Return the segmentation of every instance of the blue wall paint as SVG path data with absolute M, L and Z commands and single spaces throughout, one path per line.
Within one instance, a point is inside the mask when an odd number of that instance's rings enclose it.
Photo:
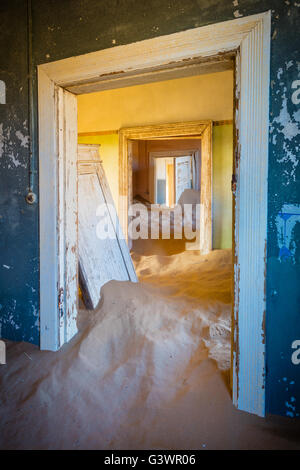
M 288 249 L 293 251 L 293 256 L 282 256 L 281 226 L 277 219 L 287 206 L 296 206 L 300 203 L 299 186 L 299 137 L 294 133 L 299 127 L 299 104 L 292 103 L 293 84 L 300 79 L 299 64 L 299 21 L 300 15 L 299 0 L 239 0 L 225 2 L 221 0 L 149 0 L 145 2 L 138 0 L 67 0 L 60 2 L 53 0 L 33 1 L 33 63 L 37 64 L 149 38 L 261 12 L 271 9 L 272 13 L 269 179 L 267 264 L 267 311 L 266 315 L 267 369 L 267 406 L 269 411 L 295 417 L 300 411 L 300 365 L 294 365 L 291 360 L 293 340 L 300 339 L 299 276 L 299 221 L 295 222 L 290 238 Z M 0 79 L 5 82 L 7 90 L 7 105 L 0 104 L 0 225 L 1 229 L 0 292 L 0 309 L 2 337 L 38 343 L 38 206 L 27 206 L 24 199 L 28 188 L 28 113 L 26 11 L 26 2 L 19 0 L 2 0 L 0 7 L 1 20 Z
M 39 335 L 38 324 L 38 297 L 39 293 L 38 278 L 38 207 L 26 205 L 25 198 L 28 187 L 28 104 L 27 63 L 27 33 L 26 18 L 27 10 L 25 2 L 1 2 L 0 9 L 1 25 L 0 38 L 0 78 L 6 85 L 6 104 L 0 104 L 0 300 L 1 336 L 15 340 L 24 340 L 37 343 Z

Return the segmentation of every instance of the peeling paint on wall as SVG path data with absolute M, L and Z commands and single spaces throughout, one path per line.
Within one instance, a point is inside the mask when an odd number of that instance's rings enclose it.
M 22 135 L 24 134 L 20 131 L 16 131 L 16 137 L 20 140 L 21 144 L 21 146 L 27 148 L 29 144 L 29 135 Z
M 28 136 L 28 80 L 27 57 L 27 3 L 11 0 L 10 2 L 2 1 L 0 7 L 1 23 L 0 60 L 1 66 L 0 79 L 0 214 L 0 329 L 2 337 L 18 341 L 30 341 L 38 345 L 39 335 L 38 260 L 38 208 L 27 205 L 25 201 L 29 179 L 28 166 L 29 159 Z M 1 82 L 5 83 L 5 103 L 3 97 L 3 84 L 1 96 Z
M 279 255 L 278 253 L 279 260 L 284 261 L 290 258 L 293 263 L 300 262 L 300 260 L 295 257 L 300 255 L 299 253 L 296 241 L 295 230 L 298 223 L 300 229 L 300 205 L 291 205 L 285 204 L 282 209 L 279 213 L 276 219 L 277 229 L 278 233 L 278 237 Z
M 240 10 L 235 10 L 233 13 L 234 17 L 237 18 L 244 16 L 238 11 Z
M 23 154 L 17 150 L 18 146 L 15 142 L 20 141 L 21 147 L 28 148 L 29 137 L 28 135 L 24 135 L 22 131 L 16 129 L 17 117 L 16 115 L 12 117 L 12 121 L 14 124 L 5 128 L 3 123 L 0 123 L 0 151 L 1 167 L 4 169 L 13 169 L 19 167 L 27 168 L 27 164 L 28 158 L 27 154 Z
M 270 116 L 269 199 L 267 284 L 267 320 L 266 325 L 267 337 L 267 403 L 268 411 L 277 414 L 281 414 L 291 418 L 298 417 L 300 412 L 300 366 L 291 361 L 295 351 L 292 346 L 300 337 L 300 294 L 299 290 L 300 280 L 300 176 L 299 153 L 300 148 L 299 97 L 300 74 L 299 47 L 294 32 L 299 30 L 299 9 L 291 2 L 286 8 L 273 10 L 273 34 L 272 49 L 270 98 L 271 102 Z
M 54 10 L 52 1 L 46 0 L 42 2 L 33 2 L 34 33 L 33 58 L 34 65 L 107 48 L 115 44 L 122 45 L 156 36 L 169 34 L 272 9 L 269 172 L 268 237 L 267 246 L 267 310 L 266 314 L 267 330 L 267 407 L 270 412 L 298 416 L 300 401 L 299 365 L 291 363 L 292 343 L 299 338 L 299 255 L 299 222 L 294 213 L 286 221 L 286 231 L 284 236 L 284 218 L 290 207 L 298 207 L 300 202 L 299 187 L 299 103 L 300 97 L 299 76 L 299 43 L 296 35 L 300 28 L 299 1 L 267 0 L 233 0 L 229 2 L 218 0 L 207 2 L 200 0 L 185 0 L 183 9 L 182 0 L 150 0 L 143 2 L 136 0 L 120 2 L 101 2 L 93 0 L 62 2 Z M 28 115 L 28 92 L 26 3 L 15 0 L 2 0 L 0 8 L 3 27 L 0 32 L 2 39 L 0 47 L 1 79 L 6 85 L 6 104 L 0 104 L 0 249 L 1 256 L 0 271 L 0 325 L 3 337 L 38 343 L 38 312 L 39 304 L 38 257 L 38 205 L 26 206 L 25 199 L 28 183 L 28 167 L 29 155 L 27 126 L 23 124 Z
M 280 106 L 277 114 L 273 118 L 271 122 L 270 129 L 271 138 L 274 145 L 280 145 L 283 151 L 279 153 L 277 159 L 279 163 L 287 163 L 287 167 L 284 169 L 285 181 L 286 186 L 290 183 L 291 178 L 296 182 L 296 172 L 299 162 L 300 138 L 300 110 L 296 108 L 298 93 L 300 93 L 300 88 L 293 92 L 295 85 L 295 81 L 293 81 L 290 87 L 286 87 L 286 81 L 282 79 L 284 70 L 290 73 L 295 69 L 296 74 L 298 71 L 298 65 L 294 60 L 285 61 L 284 69 L 281 66 L 277 71 L 277 80 L 272 80 L 272 88 L 276 90 L 276 101 Z

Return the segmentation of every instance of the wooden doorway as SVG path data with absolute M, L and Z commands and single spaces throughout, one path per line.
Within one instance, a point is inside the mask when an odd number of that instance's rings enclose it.
M 201 137 L 201 163 L 200 202 L 201 206 L 200 215 L 200 250 L 203 254 L 212 250 L 212 216 L 211 212 L 212 202 L 212 122 L 208 120 L 206 121 L 198 121 L 135 127 L 121 129 L 119 133 L 119 186 L 120 202 L 119 211 L 121 224 L 125 234 L 128 234 L 128 204 L 132 203 L 133 196 L 132 171 L 132 156 L 128 149 L 128 143 L 132 140 L 148 140 L 158 138 L 176 138 L 194 136 Z
M 267 178 L 268 156 L 270 32 L 270 11 L 202 27 L 45 64 L 38 65 L 39 163 L 40 284 L 40 349 L 57 350 L 76 333 L 77 299 L 77 223 L 77 138 L 76 123 L 77 111 L 76 94 L 88 93 L 105 89 L 187 75 L 195 70 L 218 70 L 226 61 L 226 53 L 236 57 L 236 114 L 235 177 L 233 181 L 233 189 L 235 194 L 234 215 L 234 306 L 232 348 L 233 402 L 240 409 L 263 416 L 265 412 L 265 309 L 267 210 Z M 122 194 L 128 195 L 128 159 L 123 159 L 124 172 L 121 176 Z M 69 279 L 67 293 L 62 289 L 60 279 Z M 122 208 L 125 225 L 127 208 Z

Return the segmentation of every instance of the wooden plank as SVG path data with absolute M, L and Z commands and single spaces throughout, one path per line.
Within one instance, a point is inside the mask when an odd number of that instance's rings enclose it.
M 64 89 L 65 127 L 65 156 L 64 195 L 62 196 L 65 202 L 65 267 L 65 279 L 66 279 L 64 304 L 65 310 L 65 342 L 67 342 L 77 333 L 78 293 L 78 194 L 77 171 L 77 97 Z
M 181 78 L 215 73 L 233 69 L 233 65 L 232 54 L 228 54 L 228 57 L 221 57 L 217 56 L 213 59 L 211 58 L 204 60 L 191 59 L 175 65 L 172 67 L 168 65 L 164 67 L 156 67 L 152 69 L 146 69 L 139 72 L 130 73 L 126 74 L 122 73 L 116 74 L 111 77 L 101 77 L 97 80 L 87 83 L 68 86 L 67 89 L 73 93 L 78 94 L 90 93 L 113 89 L 117 89 L 134 85 L 138 85 Z
M 74 95 L 64 90 L 60 87 L 56 87 L 56 94 L 58 107 L 57 120 L 57 133 L 58 167 L 57 177 L 58 181 L 58 191 L 57 206 L 59 223 L 57 228 L 58 232 L 58 249 L 57 256 L 59 260 L 58 269 L 57 295 L 59 322 L 59 347 L 70 340 L 77 332 L 77 319 L 78 307 L 77 303 L 78 279 L 77 267 L 78 263 L 77 258 L 78 233 L 77 212 L 77 169 L 76 165 L 77 161 L 77 99 Z
M 79 204 L 79 260 L 80 280 L 84 301 L 88 308 L 96 308 L 100 299 L 100 289 L 107 282 L 111 280 L 129 280 L 137 283 L 137 278 L 128 248 L 121 229 L 107 180 L 99 157 L 98 146 L 91 146 L 82 144 L 78 146 L 78 164 Z M 96 215 L 101 205 L 101 215 L 105 215 L 106 231 L 113 234 L 113 238 L 99 238 L 97 234 L 97 224 L 102 223 Z
M 78 135 L 80 137 L 99 136 L 106 135 L 118 134 L 119 133 L 119 129 L 115 129 L 113 130 L 100 130 L 92 132 L 79 132 Z M 227 120 L 213 121 L 213 126 L 233 125 L 233 120 L 231 119 L 232 120 Z M 170 144 L 177 140 L 197 139 L 197 136 L 185 136 L 181 137 L 177 137 L 173 139 L 170 142 Z M 157 140 L 165 140 L 169 138 L 167 137 L 161 137 L 156 139 Z M 202 136 L 198 136 L 199 140 Z
M 206 128 L 203 134 L 201 150 L 201 161 L 200 184 L 200 201 L 201 205 L 200 212 L 200 251 L 204 254 L 212 250 L 212 122 Z
M 58 301 L 59 329 L 59 346 L 65 343 L 65 310 L 64 306 L 65 286 L 65 256 L 66 252 L 65 247 L 65 214 L 66 206 L 64 197 L 58 197 L 58 219 L 60 223 L 58 225 L 58 257 L 59 261 L 58 270 L 58 293 L 57 291 Z M 57 107 L 58 111 L 57 116 L 57 134 L 58 156 L 58 170 L 57 174 L 58 182 L 58 194 L 62 196 L 64 194 L 65 180 L 65 155 L 64 151 L 65 133 L 64 115 L 65 111 L 64 106 L 64 90 L 60 87 L 56 86 L 55 91 L 57 102 Z
M 59 347 L 59 316 L 57 300 L 58 296 L 57 284 L 58 280 L 57 233 L 57 143 L 56 137 L 57 125 L 56 115 L 57 103 L 57 96 L 55 96 L 55 83 L 45 74 L 43 70 L 39 69 L 38 74 L 38 82 L 39 98 L 38 102 L 39 116 L 39 198 L 40 212 L 39 216 L 40 244 L 40 346 L 41 350 L 49 350 L 56 351 Z
M 43 65 L 45 71 L 50 78 L 54 78 L 57 84 L 69 87 L 76 85 L 94 82 L 102 78 L 114 80 L 116 73 L 123 77 L 137 74 L 146 70 L 168 68 L 175 68 L 175 61 L 184 66 L 187 60 L 193 58 L 198 61 L 204 58 L 206 63 L 209 57 L 214 62 L 220 52 L 229 52 L 238 48 L 242 40 L 256 25 L 263 15 L 259 14 L 191 29 L 185 31 L 141 41 L 126 45 L 118 46 L 62 60 L 47 63 Z M 88 88 L 85 92 L 89 92 Z
M 106 135 L 118 134 L 118 130 L 100 130 L 102 131 L 86 132 L 79 132 L 78 135 L 80 137 L 99 136 Z

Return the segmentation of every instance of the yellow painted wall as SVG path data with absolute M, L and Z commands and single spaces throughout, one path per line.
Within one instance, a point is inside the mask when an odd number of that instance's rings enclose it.
M 118 167 L 118 143 L 119 139 L 117 134 L 112 134 L 108 135 L 98 136 L 78 137 L 78 143 L 87 144 L 100 144 L 100 155 L 105 173 L 110 186 L 111 191 L 114 201 L 116 208 L 118 209 L 119 180 L 118 175 L 119 170 Z
M 206 119 L 219 120 L 225 120 L 232 119 L 233 113 L 233 74 L 231 70 L 217 73 L 184 78 L 123 88 L 78 96 L 78 133 L 118 129 L 122 127 L 196 120 Z
M 223 249 L 232 247 L 232 201 L 231 184 L 233 160 L 233 125 L 224 125 L 222 126 L 214 126 L 213 131 L 213 219 L 213 247 Z
M 78 133 L 110 130 L 141 125 L 208 119 L 217 121 L 232 119 L 233 111 L 233 76 L 231 70 L 214 74 L 204 75 L 142 85 L 78 96 Z M 231 248 L 231 226 L 232 220 L 230 183 L 232 172 L 232 125 L 215 126 L 213 132 L 213 248 Z M 100 144 L 100 153 L 116 207 L 118 207 L 118 135 L 114 134 L 104 135 L 79 137 L 79 143 Z

